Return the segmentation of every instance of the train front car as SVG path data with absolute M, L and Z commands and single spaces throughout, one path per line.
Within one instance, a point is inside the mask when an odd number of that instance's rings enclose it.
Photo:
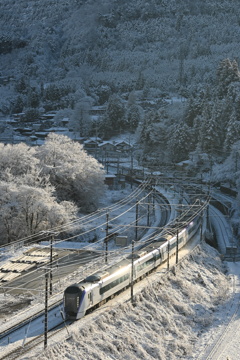
M 75 320 L 80 318 L 84 316 L 85 314 L 86 309 L 85 300 L 86 296 L 85 288 L 81 285 L 83 284 L 73 284 L 65 289 L 64 294 L 64 306 L 65 318 L 71 320 Z

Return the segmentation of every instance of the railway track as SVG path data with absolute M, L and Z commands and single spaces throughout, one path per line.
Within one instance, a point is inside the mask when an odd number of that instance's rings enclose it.
M 16 359 L 40 344 L 43 343 L 44 337 L 43 331 L 42 333 L 37 336 L 32 336 L 31 340 L 28 340 L 24 338 L 22 346 L 18 346 L 18 347 L 12 350 L 10 350 L 7 354 L 7 348 L 5 353 L 0 359 Z M 11 328 L 10 328 L 0 335 L 0 339 L 2 340 L 11 334 L 15 331 L 20 329 L 27 325 L 29 321 L 32 317 L 31 317 L 27 320 L 25 320 L 23 324 L 20 324 Z M 62 331 L 63 327 L 66 324 L 61 320 L 57 325 L 50 329 L 51 331 L 52 332 L 48 333 L 48 337 L 50 337 L 54 336 L 57 332 Z M 169 209 L 168 205 L 164 205 L 166 206 L 166 213 L 164 216 L 166 222 L 168 218 L 169 220 L 169 215 L 168 213 Z M 51 311 L 52 310 L 60 305 L 61 301 L 59 301 L 54 305 L 56 306 L 52 305 Z M 36 313 L 35 319 L 39 318 L 43 315 L 43 311 L 42 311 L 37 314 Z M 183 215 L 181 212 L 181 216 Z
M 2 356 L 0 358 L 2 360 L 10 360 L 17 359 L 33 349 L 39 345 L 42 345 L 44 341 L 44 334 L 42 334 L 35 337 L 30 340 L 26 340 L 22 346 L 19 346 L 13 350 L 8 352 Z M 47 334 L 48 339 L 54 336 L 65 329 L 65 327 L 71 324 L 71 322 L 65 323 L 63 320 L 62 322 L 55 326 L 50 329 L 49 328 L 48 336 Z
M 19 330 L 30 323 L 32 321 L 33 317 L 33 315 L 31 315 L 24 319 L 21 323 L 15 324 L 5 330 L 0 333 L 0 345 L 3 345 L 3 339 L 8 337 L 11 334 L 16 331 Z M 51 311 L 57 308 L 62 304 L 62 300 L 58 300 L 49 306 L 48 310 Z M 35 312 L 34 315 L 34 319 L 40 318 L 44 313 L 44 309 Z

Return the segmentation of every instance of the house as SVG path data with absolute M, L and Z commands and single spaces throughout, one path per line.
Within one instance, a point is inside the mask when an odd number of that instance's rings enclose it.
M 116 148 L 114 144 L 108 141 L 105 141 L 99 144 L 98 145 L 99 150 L 103 153 L 106 152 L 116 151 Z
M 96 143 L 101 143 L 102 141 L 102 139 L 100 137 L 94 136 L 93 137 L 89 137 L 88 139 L 94 141 L 98 142 Z
M 83 144 L 85 149 L 88 150 L 93 150 L 97 148 L 98 148 L 98 142 L 94 140 L 90 139 L 88 139 L 84 141 Z
M 106 111 L 106 106 L 104 105 L 100 106 L 93 106 L 91 110 L 90 111 L 90 115 L 104 115 L 104 114 Z
M 110 189 L 114 187 L 116 179 L 116 176 L 113 174 L 107 174 L 106 173 L 104 182 L 107 186 L 108 184 L 108 186 Z
M 43 120 L 53 120 L 56 114 L 56 111 L 52 111 L 54 112 L 44 113 L 40 118 Z
M 69 118 L 66 118 L 66 117 L 61 120 L 61 125 L 64 127 L 68 125 L 69 123 Z
M 132 145 L 123 140 L 115 143 L 116 150 L 123 152 L 127 152 L 131 150 L 132 150 Z

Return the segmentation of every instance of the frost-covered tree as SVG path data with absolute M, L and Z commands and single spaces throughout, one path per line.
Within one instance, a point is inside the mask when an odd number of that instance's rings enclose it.
M 39 188 L 17 183 L 0 181 L 0 220 L 1 242 L 2 243 L 10 242 L 20 238 L 33 235 L 43 230 L 48 230 L 65 224 L 76 218 L 77 207 L 72 202 L 66 202 L 58 203 L 53 195 L 53 189 L 49 188 Z
M 217 71 L 218 91 L 220 97 L 226 96 L 227 94 L 229 85 L 234 82 L 239 82 L 240 80 L 240 75 L 237 62 L 236 60 L 231 61 L 228 57 L 227 59 L 222 60 L 219 65 Z
M 221 145 L 221 136 L 220 138 L 221 133 L 220 128 L 221 128 L 219 123 L 218 112 L 215 112 L 213 108 L 210 104 L 206 104 L 201 117 L 201 119 L 200 117 L 201 123 L 199 123 L 200 127 L 200 133 L 199 143 L 201 151 L 213 154 L 221 150 L 223 145 L 222 143 Z
M 233 185 L 235 183 L 237 187 L 239 193 L 240 195 L 240 184 L 239 180 L 240 170 L 240 141 L 237 141 L 237 142 L 233 144 L 230 151 L 224 161 L 220 164 L 214 164 L 212 170 L 212 180 L 215 181 L 228 182 Z
M 83 150 L 82 145 L 74 142 L 67 137 L 54 134 L 50 134 L 44 145 L 37 147 L 29 147 L 25 144 L 9 145 L 0 144 L 1 155 L 0 160 L 0 228 L 3 242 L 9 242 L 22 237 L 33 235 L 40 231 L 63 225 L 67 230 L 66 224 L 75 218 L 78 210 L 77 205 L 81 206 L 83 212 L 96 208 L 98 200 L 104 190 L 104 173 L 100 164 Z
M 143 117 L 143 110 L 141 106 L 134 104 L 130 106 L 129 106 L 127 110 L 126 117 L 127 126 L 131 132 L 134 132 L 136 129 L 138 125 L 141 121 Z
M 95 159 L 86 153 L 81 144 L 73 141 L 66 136 L 50 133 L 42 146 L 38 147 L 36 156 L 40 161 L 40 165 L 44 174 L 50 176 L 50 181 L 53 186 L 55 186 L 58 198 L 62 200 L 72 200 L 79 205 L 82 211 L 88 211 L 96 208 L 98 203 L 99 198 L 103 192 L 104 188 L 104 172 L 101 164 Z
M 110 96 L 107 106 L 102 125 L 102 129 L 106 137 L 120 133 L 126 126 L 125 113 L 125 107 L 123 102 L 120 96 L 116 94 Z
M 171 160 L 176 163 L 180 161 L 188 159 L 188 156 L 189 152 L 193 150 L 193 145 L 191 139 L 192 139 L 192 135 L 191 130 L 187 125 L 183 123 L 179 123 L 179 124 L 172 126 L 174 127 L 168 130 L 170 130 L 170 134 L 168 142 L 168 148 Z
M 233 144 L 239 140 L 240 140 L 240 121 L 237 120 L 235 110 L 231 115 L 230 119 L 227 125 L 225 142 L 224 143 L 224 149 L 228 152 L 229 152 Z
M 136 104 L 136 96 L 135 91 L 131 91 L 128 97 L 127 107 L 130 108 L 128 107 L 132 107 L 131 106 Z
M 0 179 L 5 179 L 6 175 L 6 170 L 15 177 L 17 177 L 30 172 L 38 166 L 39 160 L 35 157 L 36 151 L 35 147 L 30 147 L 23 143 L 13 145 L 9 144 L 5 145 L 2 143 L 0 143 L 0 154 L 1 152 L 0 161 Z
M 73 129 L 75 133 L 81 136 L 87 136 L 89 135 L 89 131 L 91 127 L 91 123 L 90 112 L 92 105 L 92 101 L 93 99 L 89 97 L 84 97 L 75 105 L 75 109 L 74 110 L 73 115 L 71 118 L 70 125 Z
M 197 117 L 202 114 L 203 108 L 204 108 L 204 104 L 206 101 L 205 92 L 202 90 L 200 90 L 198 94 L 195 96 L 190 96 L 185 113 L 185 121 L 188 126 L 193 127 L 196 117 Z
M 139 142 L 143 143 L 146 146 L 150 146 L 157 142 L 157 136 L 161 137 L 161 133 L 160 135 L 157 128 L 161 121 L 160 113 L 156 110 L 153 110 L 149 112 L 145 112 L 143 120 L 140 126 L 139 133 Z

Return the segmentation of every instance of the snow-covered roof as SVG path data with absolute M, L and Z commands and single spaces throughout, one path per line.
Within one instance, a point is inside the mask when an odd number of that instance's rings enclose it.
M 84 143 L 85 144 L 89 144 L 93 143 L 97 144 L 97 141 L 96 140 L 88 139 L 89 140 L 85 140 Z
M 131 147 L 133 146 L 124 140 L 120 140 L 122 141 L 117 141 L 115 144 L 116 146 L 121 145 L 129 145 L 127 146 Z
M 105 141 L 101 143 L 98 145 L 100 147 L 108 145 L 110 145 L 114 147 L 116 145 L 109 141 Z
M 89 140 L 96 141 L 101 141 L 103 140 L 99 137 L 95 136 L 93 137 L 89 137 Z

